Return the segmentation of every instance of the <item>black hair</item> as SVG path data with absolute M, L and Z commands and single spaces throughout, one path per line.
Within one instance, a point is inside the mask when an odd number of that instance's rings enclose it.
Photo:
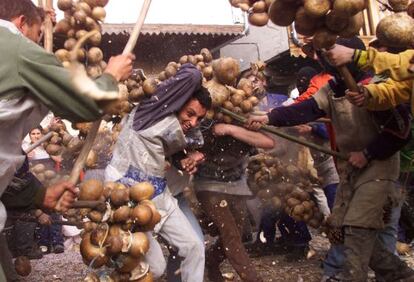
M 202 106 L 206 109 L 208 110 L 210 109 L 212 105 L 212 100 L 209 92 L 206 87 L 201 86 L 192 96 L 192 98 L 197 99 Z
M 30 0 L 0 0 L 0 19 L 11 21 L 17 17 L 21 16 L 21 15 L 25 16 L 27 23 L 30 25 L 42 23 L 45 17 L 44 10 L 38 7 Z

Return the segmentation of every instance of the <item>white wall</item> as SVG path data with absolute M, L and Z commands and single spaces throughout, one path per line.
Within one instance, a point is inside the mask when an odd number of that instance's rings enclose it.
M 261 27 L 250 26 L 248 35 L 239 39 L 220 49 L 220 56 L 230 56 L 240 60 L 241 69 L 244 70 L 250 68 L 250 62 L 255 62 L 259 60 L 266 61 L 285 51 L 289 50 L 287 28 L 277 26 L 269 22 L 267 26 Z

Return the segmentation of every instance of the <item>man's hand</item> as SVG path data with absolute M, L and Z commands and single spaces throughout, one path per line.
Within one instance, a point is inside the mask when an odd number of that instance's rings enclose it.
M 356 92 L 349 90 L 346 91 L 346 97 L 350 103 L 351 103 L 356 106 L 360 107 L 364 106 L 369 96 L 368 90 L 366 88 L 362 87 L 360 87 L 360 91 Z
M 133 62 L 135 59 L 135 55 L 131 54 L 121 55 L 115 56 L 110 58 L 107 66 L 104 72 L 110 74 L 118 81 L 126 80 L 131 75 L 133 67 Z
M 76 197 L 76 189 L 72 183 L 65 181 L 53 185 L 48 187 L 46 190 L 45 196 L 43 202 L 43 208 L 59 211 L 65 211 L 70 208 Z
M 363 152 L 351 152 L 350 155 L 348 162 L 353 166 L 359 168 L 364 168 L 368 163 L 368 161 Z
M 46 15 L 49 16 L 53 24 L 56 24 L 56 13 L 54 9 L 53 8 L 49 9 L 50 8 L 45 8 L 44 10 Z
M 333 48 L 329 49 L 325 54 L 329 61 L 333 66 L 339 66 L 344 65 L 352 61 L 352 58 L 355 50 L 344 46 L 335 44 Z
M 51 217 L 47 214 L 45 213 L 43 213 L 38 217 L 38 221 L 40 225 L 51 225 L 52 223 Z
M 195 173 L 197 170 L 197 162 L 193 159 L 189 157 L 188 157 L 184 159 L 180 160 L 181 166 L 187 173 L 191 175 Z
M 264 125 L 269 123 L 268 115 L 250 115 L 245 124 L 245 127 L 249 129 L 249 130 L 253 130 L 257 131 L 258 130 Z
M 302 135 L 306 134 L 310 134 L 312 131 L 312 127 L 308 125 L 304 124 L 302 125 L 295 126 L 295 128 L 298 132 L 298 133 Z
M 191 175 L 197 172 L 197 166 L 205 160 L 205 156 L 203 153 L 196 151 L 189 153 L 187 158 L 181 160 L 181 165 L 184 170 Z

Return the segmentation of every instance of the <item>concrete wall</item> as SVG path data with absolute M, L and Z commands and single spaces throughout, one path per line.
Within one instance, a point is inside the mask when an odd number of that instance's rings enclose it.
M 241 70 L 245 70 L 250 68 L 250 62 L 254 62 L 260 60 L 265 62 L 285 51 L 289 50 L 288 35 L 287 28 L 274 25 L 269 21 L 268 26 L 260 27 L 250 26 L 248 35 L 241 38 L 231 43 L 220 49 L 220 56 L 229 56 L 240 60 Z

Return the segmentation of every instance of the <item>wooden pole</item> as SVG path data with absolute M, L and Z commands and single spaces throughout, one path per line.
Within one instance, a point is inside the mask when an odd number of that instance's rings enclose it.
M 102 119 L 94 122 L 91 129 L 88 134 L 84 145 L 75 163 L 70 176 L 70 180 L 73 184 L 77 184 L 80 173 L 83 169 L 88 155 L 93 145 L 96 136 L 100 126 Z M 145 20 L 151 1 L 152 0 L 145 0 L 140 14 L 136 23 L 129 39 L 124 49 L 123 54 L 127 54 L 132 52 L 137 42 L 139 34 Z
M 344 160 L 348 160 L 348 156 L 344 154 L 334 151 L 331 150 L 319 145 L 303 140 L 285 133 L 276 129 L 275 127 L 267 125 L 262 125 L 261 130 L 274 134 L 280 137 L 288 140 L 302 145 L 310 148 L 339 158 Z M 236 120 L 242 123 L 245 123 L 247 119 L 246 118 L 221 107 L 219 107 L 219 109 L 222 113 L 230 116 Z
M 51 18 L 48 13 L 46 15 L 44 25 L 45 29 L 44 30 L 44 47 L 48 52 L 52 53 L 53 51 L 53 23 Z M 52 10 L 53 8 L 53 0 L 44 0 L 46 1 L 46 5 L 44 5 L 44 9 L 48 10 Z

